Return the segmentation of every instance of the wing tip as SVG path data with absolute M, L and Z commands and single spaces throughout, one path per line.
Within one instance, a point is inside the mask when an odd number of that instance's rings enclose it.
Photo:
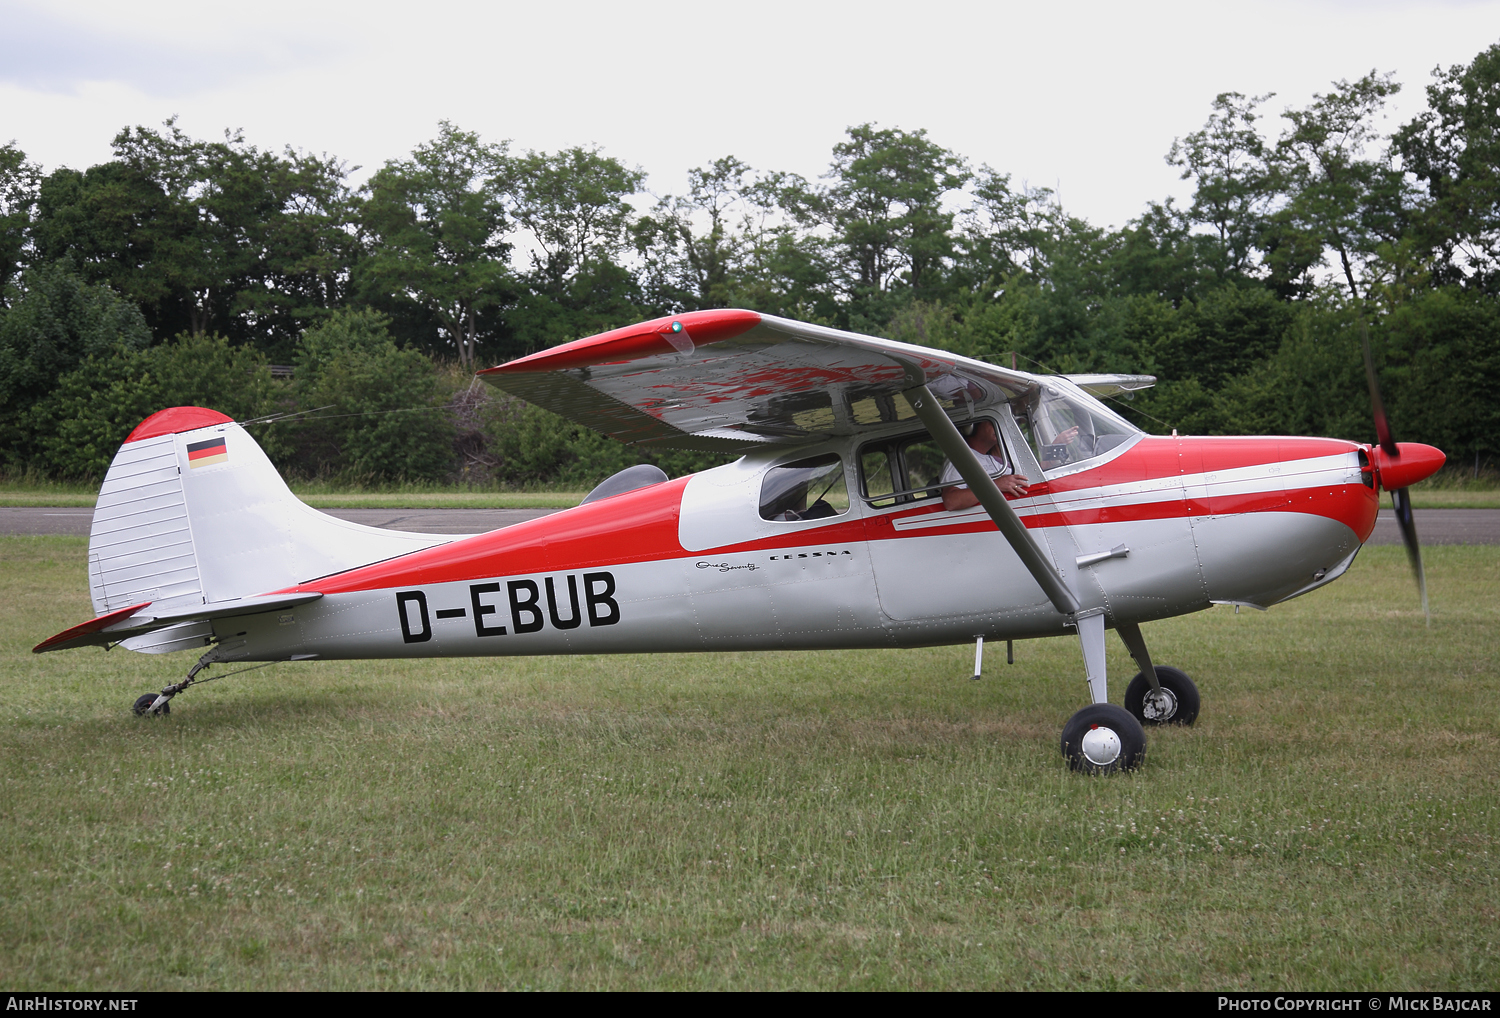
M 476 373 L 482 377 L 515 373 L 550 371 L 646 356 L 686 352 L 694 348 L 738 336 L 761 322 L 763 317 L 757 312 L 739 309 L 712 309 L 655 319 L 562 344 Z M 678 335 L 685 335 L 687 342 L 682 342 Z

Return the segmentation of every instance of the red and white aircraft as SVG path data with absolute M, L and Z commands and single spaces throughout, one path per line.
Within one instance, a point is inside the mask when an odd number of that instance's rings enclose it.
M 1149 437 L 1095 398 L 1152 385 L 1151 376 L 1040 376 L 928 349 L 731 309 L 664 318 L 573 342 L 481 372 L 486 382 L 631 445 L 741 451 L 736 462 L 672 481 L 653 466 L 633 467 L 604 482 L 578 507 L 480 536 L 446 537 L 366 528 L 319 513 L 295 498 L 249 433 L 226 416 L 197 407 L 162 410 L 137 426 L 115 457 L 99 494 L 88 554 L 95 618 L 38 644 L 36 652 L 116 643 L 137 652 L 202 651 L 185 680 L 137 700 L 136 713 L 159 713 L 210 664 L 328 659 L 925 646 L 975 641 L 977 679 L 984 641 L 1077 635 L 1091 702 L 1065 725 L 1061 748 L 1075 769 L 1129 770 L 1144 758 L 1144 724 L 1193 722 L 1199 693 L 1184 673 L 1151 663 L 1140 625 L 1226 603 L 1262 608 L 1314 590 L 1345 573 L 1375 525 L 1379 488 L 1394 491 L 1411 551 L 1417 550 L 1404 488 L 1438 469 L 1445 455 L 1429 446 L 1393 443 L 1377 402 L 1378 446 L 1318 438 Z M 959 428 L 993 425 L 1009 472 L 1025 477 L 1024 495 L 1004 497 Z M 1108 703 L 1104 630 L 1115 628 L 1140 668 L 1119 707 Z M 950 462 L 979 504 L 949 512 L 941 498 Z

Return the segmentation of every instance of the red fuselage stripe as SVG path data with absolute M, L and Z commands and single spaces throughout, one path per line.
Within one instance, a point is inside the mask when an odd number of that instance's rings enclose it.
M 678 535 L 681 500 L 689 478 L 680 478 L 578 508 L 303 584 L 292 590 L 330 594 L 657 561 L 696 555 L 681 546 Z M 1345 523 L 1363 542 L 1373 530 L 1379 495 L 1358 483 L 1195 498 L 1174 497 L 1075 509 L 1042 507 L 1021 518 L 1030 529 L 1265 512 L 1294 512 L 1318 515 Z M 1032 494 L 1075 492 L 1203 471 L 1205 463 L 1222 470 L 1354 451 L 1353 443 L 1311 439 L 1258 439 L 1236 440 L 1147 439 L 1125 454 L 1095 470 L 1032 487 Z M 838 521 L 813 529 L 799 528 L 774 537 L 713 548 L 714 554 L 984 532 L 996 529 L 989 519 L 975 516 L 953 525 L 897 530 L 892 523 L 936 513 L 930 504 L 883 515 Z

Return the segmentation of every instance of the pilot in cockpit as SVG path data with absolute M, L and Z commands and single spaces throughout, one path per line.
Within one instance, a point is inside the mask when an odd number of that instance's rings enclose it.
M 1018 497 L 1027 494 L 1027 480 L 1025 476 L 1015 472 L 1008 462 L 993 422 L 983 418 L 966 429 L 966 441 L 987 473 L 991 475 L 1002 494 Z M 979 500 L 962 481 L 958 469 L 950 462 L 946 462 L 940 480 L 944 508 L 950 512 L 979 505 Z

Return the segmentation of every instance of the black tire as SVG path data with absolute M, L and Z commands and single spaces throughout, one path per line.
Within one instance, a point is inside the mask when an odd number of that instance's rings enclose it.
M 1061 749 L 1072 770 L 1094 774 L 1107 774 L 1134 770 L 1144 761 L 1146 742 L 1144 730 L 1136 718 L 1119 706 L 1105 703 L 1091 705 L 1074 714 L 1063 728 Z M 1095 730 L 1104 732 L 1103 746 L 1092 746 L 1084 741 Z M 1112 734 L 1114 743 L 1108 742 Z
M 132 712 L 138 716 L 145 716 L 159 694 L 144 694 L 135 701 L 132 707 Z M 157 713 L 165 715 L 170 714 L 170 702 L 165 702 Z
M 1155 669 L 1161 687 L 1168 694 L 1165 714 L 1161 707 L 1147 700 L 1147 695 L 1153 691 L 1144 673 L 1138 673 L 1129 684 L 1125 693 L 1124 707 L 1144 726 L 1169 725 L 1192 725 L 1200 712 L 1200 696 L 1196 686 L 1188 675 L 1175 668 L 1158 665 Z

